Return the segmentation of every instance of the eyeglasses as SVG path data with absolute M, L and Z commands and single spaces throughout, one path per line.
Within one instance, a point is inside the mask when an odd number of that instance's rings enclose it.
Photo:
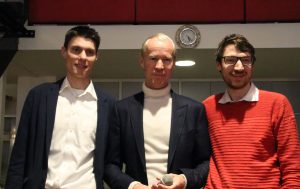
M 253 60 L 251 56 L 240 57 L 232 56 L 225 56 L 221 58 L 225 59 L 224 60 L 224 63 L 230 66 L 234 66 L 238 61 L 239 59 L 244 67 L 245 66 L 251 67 L 253 64 Z

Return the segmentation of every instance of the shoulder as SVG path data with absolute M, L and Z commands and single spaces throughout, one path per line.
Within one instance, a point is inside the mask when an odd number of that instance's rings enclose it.
M 26 96 L 25 104 L 30 106 L 34 104 L 36 105 L 41 103 L 42 100 L 44 100 L 48 99 L 49 96 L 53 97 L 58 96 L 59 88 L 60 88 L 60 84 L 56 82 L 52 83 L 43 83 L 36 86 L 30 89 Z
M 264 102 L 288 102 L 288 100 L 286 96 L 280 93 L 276 92 L 261 90 L 259 90 L 259 100 L 263 101 Z
M 50 83 L 43 83 L 36 86 L 30 89 L 29 94 L 41 94 L 39 95 L 45 94 L 51 91 L 56 90 L 58 91 L 60 87 L 61 83 L 58 81 Z
M 110 94 L 106 91 L 101 88 L 102 87 L 96 86 L 94 84 L 94 88 L 98 98 L 103 100 L 108 101 L 112 103 L 115 103 L 116 99 Z
M 286 96 L 280 93 L 276 92 L 263 90 L 259 90 L 259 93 L 260 97 L 266 98 L 277 99 L 282 99 L 286 98 Z
M 118 105 L 126 105 L 130 103 L 138 103 L 143 104 L 144 98 L 144 94 L 143 92 L 139 92 L 135 94 L 122 99 L 117 102 Z
M 276 92 L 261 90 L 259 90 L 259 102 L 265 107 L 271 107 L 275 110 L 282 110 L 287 107 L 291 109 L 292 109 L 291 103 L 290 102 L 286 96 L 280 93 Z
M 121 112 L 122 115 L 126 117 L 130 111 L 131 112 L 137 113 L 142 110 L 143 106 L 144 99 L 144 95 L 143 92 L 141 92 L 134 95 L 129 96 L 120 100 L 115 103 L 115 111 L 117 112 Z
M 174 99 L 189 103 L 193 103 L 191 104 L 196 103 L 200 103 L 194 99 L 191 98 L 186 96 L 177 94 L 178 93 L 173 92 L 172 95 L 172 96 Z
M 215 103 L 217 103 L 221 98 L 224 94 L 225 93 L 217 93 L 219 94 L 212 95 L 205 99 L 203 102 L 204 105 Z
M 202 108 L 204 107 L 203 103 L 201 102 L 186 96 L 177 94 L 178 93 L 173 92 L 172 95 L 173 101 L 174 99 L 175 103 L 177 103 L 181 105 L 188 105 L 189 107 Z

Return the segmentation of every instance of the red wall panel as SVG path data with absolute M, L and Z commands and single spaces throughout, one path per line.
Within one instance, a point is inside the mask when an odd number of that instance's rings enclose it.
M 163 24 L 196 23 L 219 23 L 276 22 L 295 22 L 300 21 L 300 0 L 29 0 L 29 24 L 153 24 Z
M 268 22 L 273 21 L 271 22 L 294 21 L 300 21 L 300 0 L 247 0 L 246 5 L 246 22 Z
M 135 0 L 29 0 L 29 24 L 70 24 L 87 23 L 91 24 L 104 23 L 134 23 Z
M 244 0 L 136 0 L 137 4 L 136 13 L 136 19 L 137 23 L 181 23 L 185 22 L 204 23 L 236 22 L 244 22 Z

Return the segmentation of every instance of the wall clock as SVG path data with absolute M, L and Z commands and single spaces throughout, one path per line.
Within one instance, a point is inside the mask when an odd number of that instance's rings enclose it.
M 196 27 L 192 25 L 184 25 L 180 27 L 179 27 L 177 31 L 176 32 L 175 36 L 175 40 L 178 46 L 182 48 L 194 48 L 198 46 L 201 37 L 200 32 L 197 27 Z

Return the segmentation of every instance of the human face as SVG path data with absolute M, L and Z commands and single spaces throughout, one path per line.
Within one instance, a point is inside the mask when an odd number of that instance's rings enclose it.
M 225 63 L 224 58 L 223 58 L 221 63 L 218 63 L 217 66 L 218 71 L 220 72 L 225 82 L 229 88 L 230 89 L 243 89 L 248 90 L 250 86 L 252 76 L 253 68 L 254 65 L 243 65 L 240 59 L 238 60 L 236 64 L 232 65 L 229 65 Z M 224 50 L 223 57 L 230 56 L 243 57 L 247 57 L 251 56 L 250 53 L 246 52 L 242 52 L 235 47 L 235 45 L 231 44 L 227 46 L 226 46 Z
M 174 51 L 174 47 L 172 42 L 171 41 L 167 39 L 163 40 L 160 40 L 156 38 L 153 38 L 148 40 L 147 45 L 147 50 L 142 56 L 140 60 L 140 64 L 142 68 L 144 71 L 145 78 L 145 82 L 146 86 L 152 89 L 161 89 L 167 86 L 172 74 L 172 72 L 174 65 L 174 59 L 172 55 Z
M 76 36 L 71 39 L 69 43 L 67 48 L 63 47 L 61 48 L 62 55 L 66 61 L 67 75 L 69 82 L 76 81 L 89 81 L 89 77 L 93 66 L 97 56 L 97 52 L 95 48 L 95 46 L 92 40 L 88 38 L 85 38 L 80 36 Z

